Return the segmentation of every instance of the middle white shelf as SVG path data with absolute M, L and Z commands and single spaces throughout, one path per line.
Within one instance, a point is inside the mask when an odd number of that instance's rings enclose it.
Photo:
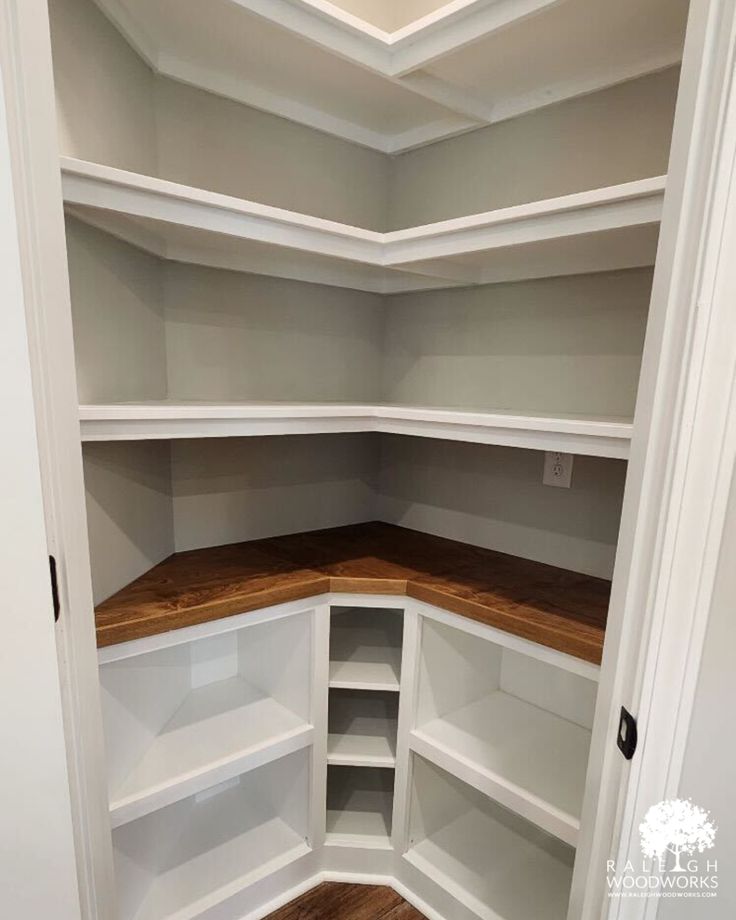
M 486 412 L 418 406 L 334 403 L 260 403 L 244 402 L 222 403 L 161 401 L 102 405 L 83 405 L 79 408 L 82 441 L 99 441 L 362 432 L 389 433 L 542 450 L 556 450 L 583 455 L 624 459 L 628 457 L 632 428 L 631 420 L 611 417 L 585 417 L 569 415 L 523 415 L 504 411 Z
M 62 185 L 67 211 L 79 219 L 164 259 L 382 293 L 473 285 L 649 266 L 654 264 L 666 177 L 658 176 L 385 233 L 373 231 L 69 157 L 61 157 Z

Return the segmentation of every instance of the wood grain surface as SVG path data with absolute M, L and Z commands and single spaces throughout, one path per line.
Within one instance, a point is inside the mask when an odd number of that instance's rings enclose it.
M 390 888 L 382 886 L 335 883 L 323 883 L 266 917 L 265 920 L 427 920 L 424 916 Z
M 406 595 L 597 664 L 601 658 L 610 588 L 608 581 L 379 522 L 362 524 L 178 553 L 162 562 L 96 607 L 97 645 L 104 646 L 298 599 L 304 599 L 330 591 Z

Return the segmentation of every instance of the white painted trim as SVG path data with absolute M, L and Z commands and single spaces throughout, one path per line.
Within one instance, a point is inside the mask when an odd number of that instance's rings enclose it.
M 56 636 L 81 907 L 83 920 L 111 920 L 116 914 L 104 747 L 94 631 L 94 619 L 78 417 L 76 379 L 61 189 L 53 72 L 46 0 L 2 0 L 0 12 L 0 51 L 8 114 L 8 135 L 14 167 L 14 188 L 25 302 L 48 550 L 57 560 L 61 613 Z
M 707 185 L 697 207 L 702 210 L 702 220 L 683 221 L 681 242 L 693 247 L 697 260 L 687 288 L 673 292 L 689 314 L 687 349 L 677 409 L 679 425 L 672 442 L 671 485 L 659 524 L 660 552 L 648 599 L 649 640 L 640 655 L 632 701 L 639 720 L 640 754 L 632 763 L 624 806 L 617 859 L 633 858 L 640 853 L 638 828 L 649 806 L 678 795 L 697 688 L 699 670 L 721 553 L 726 515 L 736 464 L 736 314 L 733 297 L 736 275 L 733 253 L 736 246 L 736 2 L 724 0 L 712 5 L 705 80 L 707 96 L 713 139 L 710 150 L 704 145 L 702 166 Z M 639 905 L 612 905 L 611 920 L 654 920 L 661 904 L 654 898 Z
M 727 421 L 724 414 L 731 396 L 736 343 L 731 324 L 732 302 L 709 294 L 704 267 L 724 246 L 726 191 L 713 183 L 719 168 L 730 169 L 736 148 L 733 137 L 725 134 L 727 100 L 733 110 L 734 48 L 736 44 L 736 2 L 732 0 L 692 0 L 690 14 L 639 393 L 612 593 L 569 915 L 569 920 L 587 920 L 605 915 L 618 920 L 637 920 L 656 908 L 655 899 L 606 899 L 604 861 L 634 851 L 642 808 L 663 799 L 676 784 L 680 745 L 688 726 L 688 707 L 702 641 L 702 612 L 697 614 L 697 603 L 707 603 L 711 563 L 703 554 L 713 550 L 714 531 L 704 526 L 704 516 L 717 531 L 722 505 L 723 461 L 719 448 L 726 446 Z M 640 750 L 631 763 L 624 762 L 614 742 L 622 703 L 639 719 Z M 680 594 L 672 593 L 679 577 L 686 578 Z

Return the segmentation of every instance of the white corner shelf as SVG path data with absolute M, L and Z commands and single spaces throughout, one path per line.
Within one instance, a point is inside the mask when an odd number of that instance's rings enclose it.
M 334 689 L 330 691 L 329 706 L 327 761 L 329 765 L 393 768 L 396 764 L 396 752 L 398 705 L 398 698 L 395 692 L 380 693 L 361 691 L 356 692 Z
M 508 808 L 572 846 L 577 845 L 591 734 L 589 730 L 502 691 L 496 691 L 470 704 L 431 721 L 411 733 L 410 744 L 413 750 Z
M 326 284 L 386 294 L 648 266 L 654 264 L 666 177 L 649 178 L 387 233 L 381 233 L 64 156 L 61 160 L 63 192 L 67 213 L 163 259 Z
M 341 766 L 328 768 L 326 824 L 326 845 L 378 849 L 390 849 L 393 802 L 393 771 L 356 767 Z
M 415 755 L 412 776 L 413 791 L 409 843 L 404 859 L 483 920 L 534 920 L 543 916 L 547 920 L 563 920 L 567 915 L 574 851 L 561 842 L 545 835 L 539 830 L 469 787 Z
M 110 804 L 111 824 L 116 827 L 220 781 L 242 773 L 311 744 L 314 732 L 313 726 L 238 677 L 193 689 L 172 717 L 153 738 L 145 754 L 120 787 L 114 790 Z
M 147 0 L 96 0 L 98 4 L 151 67 L 160 74 L 386 153 L 396 153 L 672 66 L 681 60 L 687 4 L 684 0 L 621 0 L 613 5 L 607 0 L 507 0 L 455 0 L 390 32 L 323 0 L 210 0 L 206 5 L 192 0 L 152 4 Z
M 624 459 L 628 457 L 632 428 L 631 420 L 609 417 L 594 417 L 530 415 L 499 411 L 489 412 L 415 406 L 327 403 L 221 403 L 160 401 L 154 402 L 79 406 L 82 441 L 104 441 L 358 432 L 378 432 L 543 450 L 557 450 L 575 454 Z
M 121 895 L 120 920 L 193 920 L 255 883 L 310 852 L 307 840 L 307 808 L 295 809 L 289 805 L 289 798 L 297 793 L 307 799 L 309 770 L 307 753 L 302 751 L 169 806 L 162 810 L 116 829 L 113 833 L 116 875 Z

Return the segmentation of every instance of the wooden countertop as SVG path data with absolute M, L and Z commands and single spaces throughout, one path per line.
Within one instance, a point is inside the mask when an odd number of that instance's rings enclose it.
M 608 581 L 383 523 L 373 522 L 173 554 L 95 608 L 98 646 L 105 646 L 327 592 L 404 594 L 594 663 L 600 663 L 610 589 Z

